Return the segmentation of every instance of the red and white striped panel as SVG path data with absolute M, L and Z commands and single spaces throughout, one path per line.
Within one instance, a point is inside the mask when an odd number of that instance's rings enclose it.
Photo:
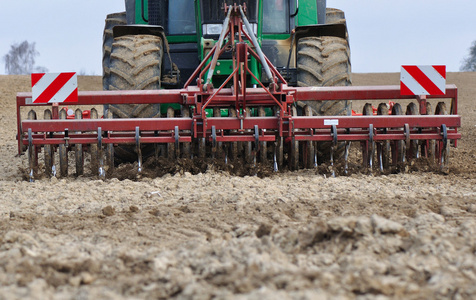
M 426 66 L 402 66 L 400 82 L 401 90 L 401 95 L 445 95 L 446 91 L 446 66 L 442 65 L 428 65 Z
M 78 102 L 77 75 L 73 72 L 66 73 L 31 73 L 32 87 L 32 103 L 53 103 L 74 102 Z

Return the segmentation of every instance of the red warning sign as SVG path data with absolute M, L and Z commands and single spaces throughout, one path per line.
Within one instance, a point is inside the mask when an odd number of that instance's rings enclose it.
M 31 73 L 32 89 L 32 103 L 61 103 L 78 102 L 77 75 L 73 72 L 66 73 Z
M 442 65 L 429 65 L 425 66 L 402 66 L 400 82 L 402 95 L 445 95 L 446 91 L 446 66 Z

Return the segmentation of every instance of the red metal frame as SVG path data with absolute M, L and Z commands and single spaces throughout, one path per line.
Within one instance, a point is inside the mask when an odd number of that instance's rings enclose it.
M 457 88 L 453 85 L 446 85 L 446 95 L 436 96 L 401 96 L 399 86 L 310 87 L 290 87 L 269 60 L 265 58 L 272 75 L 271 82 L 267 87 L 248 70 L 248 58 L 252 56 L 259 60 L 258 45 L 250 45 L 244 42 L 244 38 L 251 41 L 243 26 L 237 5 L 228 7 L 234 11 L 230 13 L 230 25 L 226 34 L 232 37 L 239 36 L 235 44 L 231 44 L 232 38 L 224 45 L 234 47 L 233 72 L 219 88 L 215 88 L 208 82 L 201 82 L 207 71 L 213 70 L 215 57 L 225 49 L 217 43 L 182 89 L 170 90 L 111 91 L 79 92 L 77 105 L 86 106 L 113 104 L 146 104 L 175 103 L 185 106 L 193 107 L 193 115 L 188 118 L 126 119 L 102 119 L 58 120 L 58 104 L 31 104 L 31 93 L 17 93 L 18 151 L 19 155 L 30 142 L 38 148 L 43 145 L 76 144 L 89 144 L 98 143 L 99 138 L 96 133 L 100 127 L 103 134 L 101 144 L 133 144 L 137 142 L 135 130 L 139 127 L 141 144 L 150 143 L 176 143 L 191 142 L 198 138 L 205 138 L 221 142 L 250 141 L 276 141 L 278 137 L 283 137 L 285 142 L 300 141 L 347 141 L 417 140 L 444 140 L 441 130 L 443 123 L 448 128 L 447 139 L 454 140 L 461 138 L 461 134 L 456 131 L 461 125 L 461 118 L 457 115 Z M 419 101 L 420 113 L 425 114 L 427 99 L 451 99 L 452 110 L 449 115 L 359 116 L 292 116 L 291 107 L 299 101 L 350 100 L 356 101 L 413 99 Z M 53 120 L 21 120 L 21 107 L 52 106 Z M 278 113 L 271 117 L 247 117 L 244 112 L 246 108 L 259 106 L 268 107 L 279 107 Z M 229 108 L 237 110 L 237 117 L 207 117 L 205 109 L 212 107 Z M 258 88 L 246 88 L 246 74 L 249 74 L 260 83 Z M 197 86 L 189 85 L 198 75 Z M 333 136 L 331 123 L 338 130 Z M 253 133 L 256 125 L 259 131 L 258 137 Z M 233 88 L 224 87 L 233 80 Z M 28 129 L 33 133 L 29 142 Z M 212 135 L 212 128 L 216 133 L 216 137 Z M 206 63 L 212 57 L 212 62 Z M 403 129 L 410 128 L 409 132 Z
M 140 143 L 157 143 L 174 142 L 173 137 L 169 132 L 178 126 L 182 137 L 181 142 L 190 142 L 192 138 L 209 137 L 212 126 L 223 132 L 227 130 L 238 131 L 233 138 L 231 133 L 217 138 L 217 141 L 254 141 L 255 139 L 249 131 L 257 124 L 260 130 L 267 132 L 259 141 L 276 140 L 268 135 L 289 137 L 296 135 L 297 140 L 331 141 L 330 125 L 325 125 L 325 120 L 333 120 L 338 129 L 346 129 L 365 130 L 357 136 L 352 131 L 339 133 L 337 138 L 341 141 L 356 140 L 368 140 L 368 128 L 371 123 L 376 131 L 382 128 L 403 128 L 406 123 L 411 128 L 418 128 L 421 132 L 412 134 L 411 139 L 443 139 L 437 130 L 444 123 L 450 130 L 447 137 L 452 140 L 462 138 L 456 128 L 461 127 L 461 119 L 459 115 L 371 116 L 314 116 L 310 117 L 300 116 L 285 116 L 281 113 L 272 117 L 224 117 L 220 118 L 208 117 L 204 114 L 196 114 L 190 118 L 125 119 L 41 120 L 21 120 L 21 107 L 30 106 L 26 100 L 31 97 L 31 93 L 18 93 L 17 98 L 18 139 L 19 155 L 22 151 L 21 145 L 28 145 L 27 133 L 30 128 L 33 133 L 33 144 L 40 145 L 65 143 L 62 137 L 66 128 L 71 132 L 81 132 L 81 134 L 69 134 L 68 143 L 93 143 L 95 138 L 89 132 L 96 131 L 100 127 L 105 131 L 115 134 L 121 133 L 123 137 L 104 139 L 102 143 L 134 143 L 134 130 L 137 126 L 144 135 L 149 131 L 158 131 L 170 136 L 150 137 Z M 198 91 L 194 86 L 186 89 L 174 90 L 140 91 L 115 91 L 79 92 L 77 105 L 125 104 L 138 103 L 177 103 L 183 105 L 196 105 L 197 94 L 202 96 L 211 94 Z M 350 99 L 356 101 L 399 99 L 411 99 L 417 97 L 401 96 L 398 86 L 313 88 L 288 88 L 283 86 L 283 92 L 276 95 L 287 100 L 282 102 L 289 106 L 298 100 L 313 101 Z M 275 99 L 271 99 L 263 88 L 249 88 L 247 92 L 247 106 L 276 106 Z M 230 89 L 222 89 L 208 105 L 212 107 L 230 107 L 237 98 Z M 452 102 L 453 111 L 457 110 L 457 88 L 453 85 L 447 85 L 445 96 L 427 97 L 436 99 L 449 98 Z M 393 134 L 376 134 L 374 140 L 404 140 L 403 129 L 396 129 Z M 54 133 L 50 139 L 44 132 Z M 193 127 L 194 137 L 189 135 Z M 294 130 L 289 130 L 291 125 Z

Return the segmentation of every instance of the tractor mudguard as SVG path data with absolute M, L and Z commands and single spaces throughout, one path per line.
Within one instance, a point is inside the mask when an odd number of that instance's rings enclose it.
M 164 29 L 162 26 L 154 25 L 118 25 L 113 28 L 113 34 L 114 38 L 115 38 L 128 35 L 152 35 L 160 37 L 165 40 L 165 34 Z
M 310 37 L 333 36 L 338 37 L 346 39 L 347 33 L 347 29 L 345 24 L 337 24 L 319 24 L 313 25 L 299 26 L 295 28 L 295 38 L 297 42 L 301 38 L 306 37 Z

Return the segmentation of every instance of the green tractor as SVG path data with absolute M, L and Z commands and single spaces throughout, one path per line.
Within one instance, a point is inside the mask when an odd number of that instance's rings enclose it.
M 326 0 L 140 0 L 125 0 L 126 12 L 111 14 L 107 16 L 104 33 L 103 54 L 103 88 L 107 90 L 180 89 L 219 39 L 225 17 L 223 6 L 239 2 L 246 7 L 246 14 L 262 51 L 291 86 L 344 86 L 351 85 L 351 75 L 350 52 L 345 17 L 342 11 L 326 7 Z M 107 106 L 105 117 L 122 118 L 189 117 L 191 113 L 176 105 L 131 105 L 123 104 Z M 306 103 L 312 108 L 312 115 L 351 115 L 351 101 L 311 101 L 298 104 L 297 110 L 301 110 Z M 231 51 L 225 51 L 220 57 L 213 72 L 213 84 L 216 88 L 232 71 Z M 253 57 L 248 62 L 254 75 L 261 81 L 265 82 L 266 77 L 259 63 Z M 126 148 L 116 149 L 115 154 L 119 161 L 133 159 L 136 155 Z M 253 78 L 248 78 L 247 83 L 250 88 L 257 84 Z M 229 114 L 223 109 L 220 114 Z

